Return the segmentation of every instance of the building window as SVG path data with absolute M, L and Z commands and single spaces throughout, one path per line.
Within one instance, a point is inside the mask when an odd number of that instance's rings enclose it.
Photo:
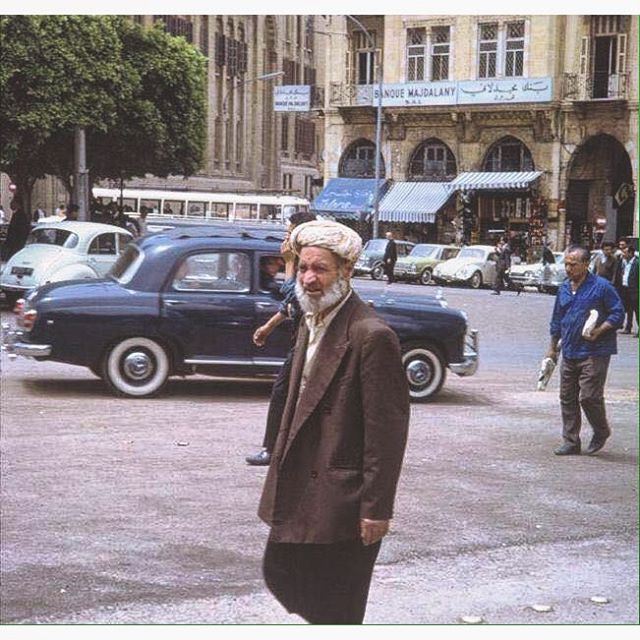
M 282 176 L 282 187 L 283 191 L 287 191 L 288 192 L 292 190 L 293 180 L 293 174 L 285 173 Z
M 282 126 L 281 133 L 281 150 L 284 152 L 288 152 L 289 144 L 289 119 L 287 115 L 283 115 L 281 125 Z
M 305 32 L 304 47 L 310 54 L 313 49 L 314 35 L 313 30 L 314 32 L 314 20 L 313 16 L 307 16 L 305 20 Z
M 407 29 L 407 78 L 408 82 L 417 82 L 425 80 L 426 70 L 426 29 L 422 28 Z
M 354 43 L 355 74 L 356 84 L 363 85 L 369 85 L 374 83 L 376 78 L 377 58 L 378 49 L 372 49 L 370 41 L 362 31 L 356 31 L 353 33 Z M 374 46 L 376 42 L 376 31 L 370 31 Z
M 524 47 L 525 25 L 524 21 L 507 23 L 506 28 L 505 67 L 505 76 L 510 77 L 518 77 L 523 76 L 524 66 Z
M 199 47 L 202 54 L 208 57 L 209 53 L 209 16 L 203 14 L 200 19 L 199 42 Z
M 307 198 L 311 199 L 312 195 L 312 176 L 308 175 L 304 177 L 304 196 Z
M 497 77 L 497 63 L 498 41 L 498 24 L 481 24 L 479 38 L 479 67 L 478 74 L 480 78 L 492 78 Z
M 295 152 L 302 154 L 307 157 L 309 157 L 313 155 L 315 151 L 315 124 L 311 121 L 300 118 L 296 118 L 295 143 Z
M 410 161 L 409 170 L 409 180 L 450 181 L 455 177 L 457 171 L 455 158 L 448 146 L 438 139 L 429 139 L 422 143 L 415 151 Z
M 490 150 L 486 157 L 484 164 L 484 171 L 497 172 L 507 172 L 534 171 L 533 159 L 529 150 L 524 144 L 514 137 L 508 136 L 497 142 Z
M 449 76 L 450 40 L 450 26 L 441 26 L 432 28 L 431 41 L 431 54 L 432 58 L 431 62 L 432 66 L 431 80 L 435 81 L 444 80 L 448 80 Z
M 154 18 L 156 22 L 161 22 L 164 24 L 165 30 L 173 36 L 183 36 L 189 43 L 193 43 L 193 25 L 190 19 L 183 16 L 167 15 L 156 15 Z
M 282 63 L 283 65 L 283 70 L 284 74 L 283 79 L 283 85 L 290 85 L 297 84 L 297 74 L 298 66 L 294 60 L 288 59 L 283 59 Z
M 349 146 L 342 156 L 340 164 L 339 173 L 340 177 L 375 178 L 375 144 L 368 140 L 363 139 L 356 141 Z M 384 177 L 385 173 L 383 158 L 380 156 L 380 178 Z

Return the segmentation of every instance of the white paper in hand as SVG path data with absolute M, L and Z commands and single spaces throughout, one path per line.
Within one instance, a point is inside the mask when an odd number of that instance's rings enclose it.
M 598 312 L 596 309 L 592 309 L 589 314 L 589 316 L 584 325 L 582 331 L 582 337 L 589 337 L 596 325 L 598 320 Z
M 544 391 L 552 375 L 556 365 L 556 361 L 552 358 L 548 357 L 544 357 L 542 361 L 540 366 L 540 370 L 538 376 L 537 391 Z

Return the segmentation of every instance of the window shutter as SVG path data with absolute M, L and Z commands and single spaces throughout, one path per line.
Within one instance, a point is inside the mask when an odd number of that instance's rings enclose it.
M 352 60 L 353 52 L 349 49 L 345 54 L 345 70 L 346 76 L 345 78 L 346 84 L 352 84 L 353 82 Z
M 626 73 L 626 61 L 627 39 L 627 33 L 622 33 L 617 35 L 617 52 L 618 50 L 617 59 L 616 72 L 619 76 Z
M 581 39 L 580 62 L 580 75 L 585 76 L 589 73 L 589 49 L 590 39 L 587 35 Z

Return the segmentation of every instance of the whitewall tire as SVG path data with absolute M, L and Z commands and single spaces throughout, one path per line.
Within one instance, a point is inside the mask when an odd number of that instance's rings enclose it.
M 403 348 L 402 361 L 409 386 L 410 398 L 415 401 L 429 401 L 439 392 L 445 382 L 446 374 L 446 368 L 439 353 L 435 348 L 428 345 L 407 345 Z

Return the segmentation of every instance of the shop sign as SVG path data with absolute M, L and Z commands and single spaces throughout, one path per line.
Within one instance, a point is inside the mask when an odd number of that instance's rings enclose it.
M 274 87 L 274 111 L 279 112 L 306 112 L 310 111 L 311 94 L 311 85 L 283 85 Z
M 457 104 L 517 103 L 542 102 L 552 101 L 552 78 L 513 78 L 512 79 L 494 80 L 463 81 L 458 83 L 458 99 Z
M 619 208 L 633 195 L 633 185 L 626 183 L 622 183 L 616 192 L 614 198 Z
M 479 104 L 548 102 L 552 100 L 553 81 L 549 76 L 541 78 L 527 78 L 495 79 L 443 82 L 435 82 L 384 84 L 382 88 L 382 107 Z M 377 85 L 372 85 L 373 90 L 372 105 L 377 106 L 379 91 Z

